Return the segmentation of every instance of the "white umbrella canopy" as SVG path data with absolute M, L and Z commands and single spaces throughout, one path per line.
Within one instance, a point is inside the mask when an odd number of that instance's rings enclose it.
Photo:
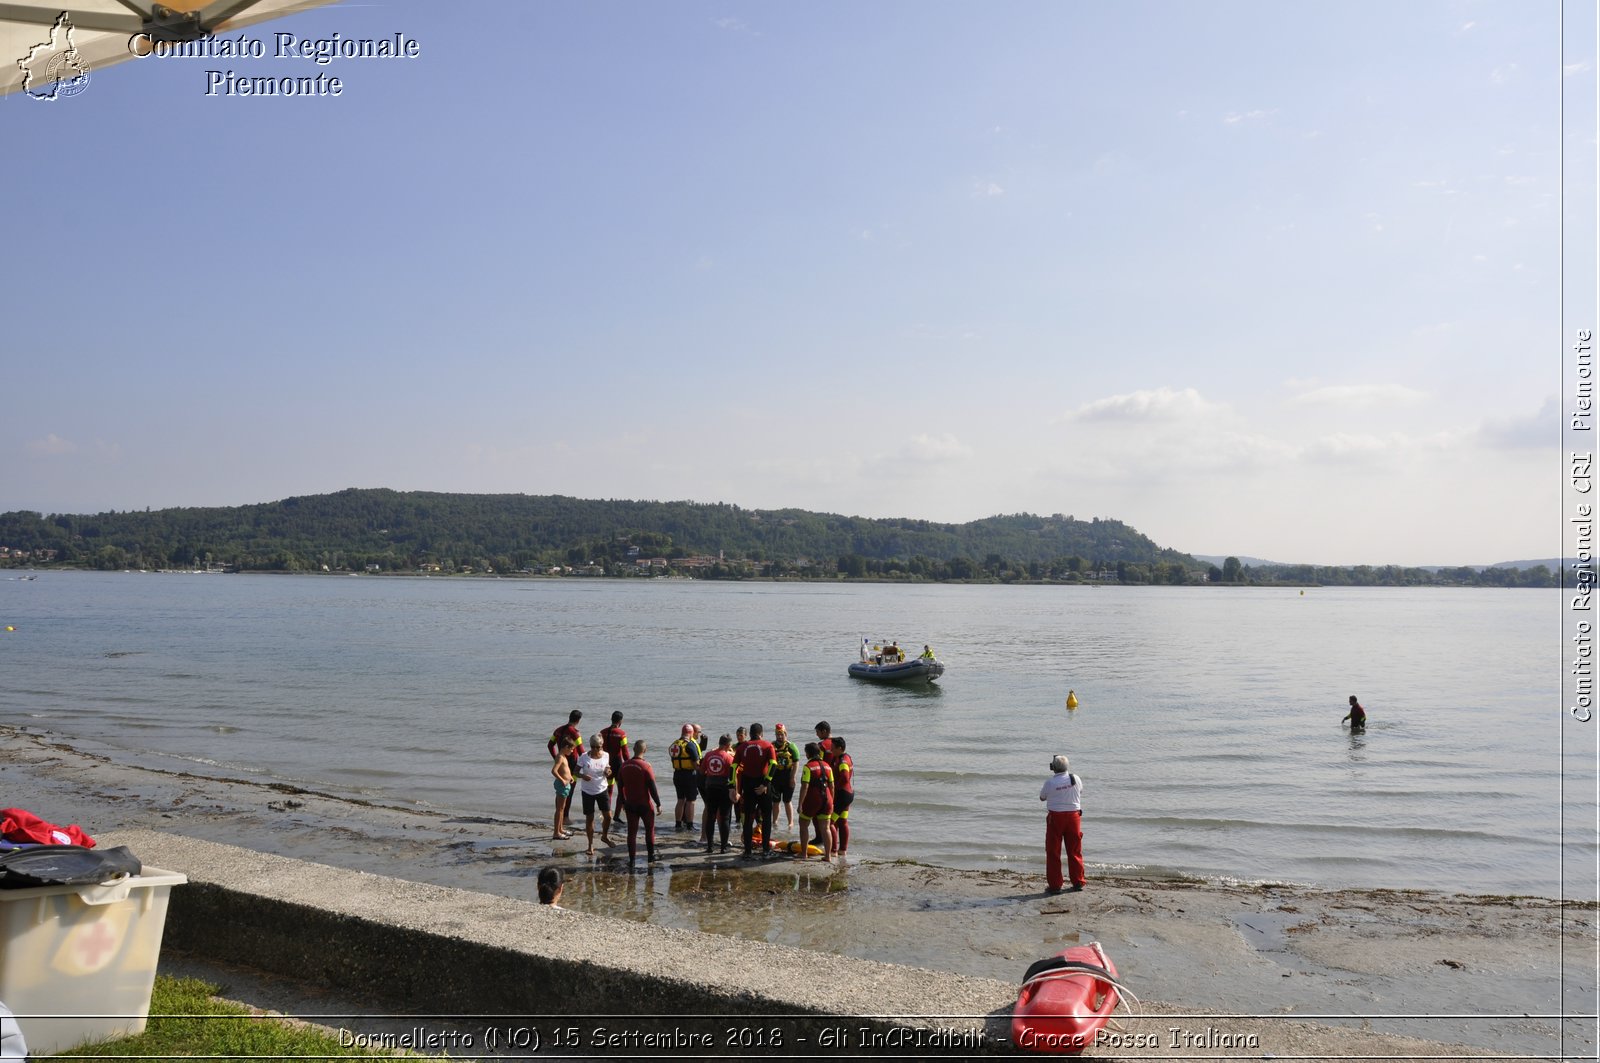
M 22 91 L 41 99 L 54 99 L 81 91 L 91 71 L 135 57 L 155 42 L 196 40 L 209 34 L 219 34 L 326 4 L 331 0 L 169 0 L 165 4 L 145 0 L 77 0 L 65 6 L 58 0 L 0 0 L 0 95 Z

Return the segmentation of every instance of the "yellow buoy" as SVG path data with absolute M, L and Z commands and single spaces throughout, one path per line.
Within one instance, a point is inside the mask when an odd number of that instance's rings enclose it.
M 1074 709 L 1078 707 L 1079 702 L 1075 695 L 1074 691 L 1069 690 L 1066 700 L 1066 709 Z

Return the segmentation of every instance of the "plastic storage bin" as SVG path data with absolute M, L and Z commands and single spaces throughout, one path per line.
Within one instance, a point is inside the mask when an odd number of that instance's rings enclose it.
M 136 1034 L 145 1030 L 171 886 L 187 882 L 183 874 L 146 866 L 142 874 L 104 885 L 50 886 L 0 890 L 0 999 L 14 1012 L 32 1057 L 58 1052 L 83 1042 Z

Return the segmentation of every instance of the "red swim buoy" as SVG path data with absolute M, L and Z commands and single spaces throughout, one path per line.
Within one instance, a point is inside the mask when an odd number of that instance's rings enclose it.
M 1025 973 L 1012 1021 L 1012 1041 L 1016 1047 L 1030 1052 L 1077 1055 L 1094 1043 L 1098 1031 L 1105 1026 L 1118 1004 L 1116 968 L 1097 941 L 1088 945 L 1071 947 L 1054 957 L 1034 963 Z

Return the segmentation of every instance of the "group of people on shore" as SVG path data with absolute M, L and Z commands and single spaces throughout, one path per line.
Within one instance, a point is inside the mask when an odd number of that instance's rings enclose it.
M 731 823 L 742 824 L 743 856 L 776 857 L 772 829 L 779 804 L 791 829 L 798 813 L 800 832 L 794 855 L 806 860 L 816 848 L 826 863 L 849 849 L 849 810 L 854 799 L 854 766 L 844 738 L 832 735 L 831 726 L 824 720 L 815 725 L 816 740 L 800 749 L 780 722 L 770 742 L 760 721 L 720 736 L 714 748 L 701 726 L 687 722 L 669 748 L 675 804 L 674 831 L 696 831 L 706 853 L 728 853 Z M 642 739 L 629 744 L 621 711 L 612 712 L 610 726 L 589 737 L 586 750 L 580 725 L 583 711 L 574 709 L 548 739 L 555 803 L 552 840 L 571 839 L 570 818 L 573 792 L 581 794 L 589 856 L 595 854 L 595 819 L 599 815 L 601 842 L 613 846 L 610 830 L 615 814 L 627 816 L 629 865 L 637 859 L 638 835 L 643 832 L 648 862 L 656 861 L 656 819 L 663 811 L 653 767 L 644 759 L 648 744 Z M 697 821 L 695 803 L 703 802 L 704 812 Z

